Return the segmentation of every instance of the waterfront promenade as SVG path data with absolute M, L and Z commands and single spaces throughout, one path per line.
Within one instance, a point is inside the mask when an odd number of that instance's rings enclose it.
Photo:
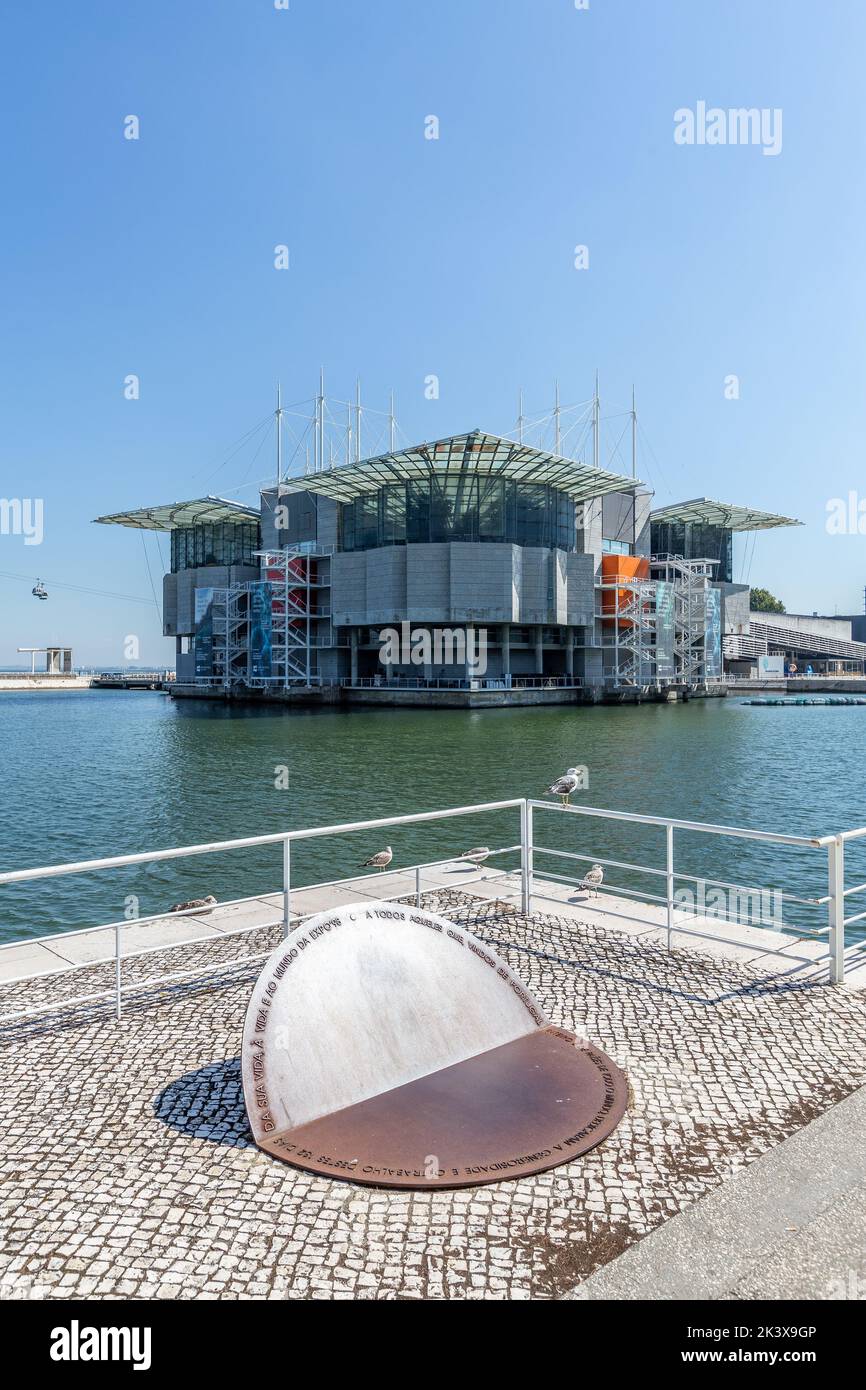
M 118 1022 L 109 1003 L 64 1008 L 5 1025 L 2 1038 L 2 1290 L 7 1297 L 492 1299 L 561 1298 L 643 1239 L 734 1181 L 866 1083 L 866 1000 L 855 962 L 841 988 L 826 984 L 826 966 L 809 966 L 809 947 L 790 942 L 800 961 L 765 954 L 768 932 L 734 946 L 677 937 L 670 953 L 653 909 L 586 896 L 565 885 L 544 885 L 557 898 L 523 914 L 515 876 L 453 864 L 439 867 L 422 891 L 422 905 L 463 924 L 492 945 L 527 983 L 556 1024 L 593 1038 L 626 1072 L 631 1090 L 626 1116 L 608 1140 L 575 1162 L 528 1178 L 474 1189 L 423 1193 L 377 1190 L 321 1178 L 274 1161 L 253 1145 L 244 1112 L 238 1058 L 244 1013 L 261 957 L 282 935 L 278 924 L 229 938 L 241 919 L 278 920 L 282 896 L 269 895 L 198 917 L 199 939 L 158 953 L 160 973 L 212 964 L 193 978 L 168 981 L 131 994 Z M 92 963 L 79 972 L 0 986 L 0 1011 L 5 1015 L 46 998 L 112 988 L 115 967 L 103 932 L 65 939 L 86 944 Z M 415 898 L 413 882 L 392 875 L 292 894 L 298 914 L 380 893 Z M 851 1264 L 842 1244 L 821 1268 L 830 1298 Z M 129 981 L 153 977 L 156 956 L 124 962 Z M 130 932 L 190 931 L 190 924 L 163 921 Z M 786 1289 L 770 1284 L 747 1297 L 784 1297 Z

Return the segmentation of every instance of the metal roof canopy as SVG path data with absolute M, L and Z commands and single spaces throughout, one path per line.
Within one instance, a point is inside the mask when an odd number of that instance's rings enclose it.
M 754 509 L 716 501 L 706 498 L 698 498 L 660 508 L 651 512 L 650 521 L 659 523 L 672 522 L 696 523 L 716 526 L 732 531 L 753 531 L 788 526 L 798 526 L 804 524 L 795 519 Z
M 567 494 L 577 503 L 612 492 L 631 491 L 640 485 L 639 480 L 610 472 L 494 435 L 474 431 L 374 457 L 320 472 L 286 480 L 284 484 L 290 492 L 309 491 L 344 503 L 389 483 L 419 481 L 461 473 L 495 475 L 511 481 L 549 485 Z
M 202 524 L 260 521 L 259 511 L 239 503 L 216 497 L 209 496 L 201 499 L 142 508 L 99 517 L 94 520 L 102 524 L 117 524 L 139 529 L 170 531 Z

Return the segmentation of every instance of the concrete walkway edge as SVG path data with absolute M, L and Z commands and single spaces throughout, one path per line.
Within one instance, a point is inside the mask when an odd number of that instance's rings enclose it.
M 562 1297 L 577 1300 L 630 1300 L 815 1299 L 866 1298 L 866 1090 L 863 1086 L 688 1209 L 677 1215 Z

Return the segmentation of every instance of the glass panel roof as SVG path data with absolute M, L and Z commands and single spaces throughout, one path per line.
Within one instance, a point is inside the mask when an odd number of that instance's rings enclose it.
M 167 531 L 208 523 L 228 522 L 247 523 L 260 520 L 260 512 L 245 505 L 216 497 L 209 496 L 201 499 L 143 508 L 99 517 L 95 519 L 98 523 L 122 525 L 139 529 Z
M 721 527 L 733 531 L 754 531 L 778 527 L 799 525 L 803 524 L 792 518 L 704 498 L 698 498 L 660 508 L 651 512 L 651 522 L 657 523 L 674 522 L 692 522 Z
M 587 500 L 609 492 L 630 491 L 639 485 L 638 480 L 565 458 L 497 436 L 475 431 L 371 458 L 286 481 L 289 491 L 309 491 L 344 502 L 389 483 L 426 479 L 432 475 L 457 474 L 462 471 L 493 475 L 518 482 L 547 484 L 564 492 L 575 501 Z

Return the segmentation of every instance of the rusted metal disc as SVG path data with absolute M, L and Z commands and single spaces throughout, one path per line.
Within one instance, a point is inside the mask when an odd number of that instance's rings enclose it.
M 442 918 L 413 909 L 368 903 L 315 917 L 292 933 L 268 961 L 251 999 L 244 1035 L 243 1070 L 246 1104 L 256 1140 L 264 1150 L 292 1164 L 320 1174 L 378 1186 L 417 1188 L 469 1186 L 532 1174 L 572 1160 L 607 1137 L 621 1118 L 627 1103 L 626 1077 L 604 1053 L 551 1025 L 524 985 L 488 946 Z
M 540 1029 L 524 1037 L 297 1128 L 260 1141 L 263 1149 L 300 1167 L 332 1177 L 350 1178 L 359 1183 L 406 1188 L 454 1187 L 475 1185 L 528 1175 L 570 1161 L 603 1140 L 618 1123 L 626 1107 L 627 1087 L 623 1074 L 596 1048 L 580 1049 L 573 1035 L 556 1029 Z

